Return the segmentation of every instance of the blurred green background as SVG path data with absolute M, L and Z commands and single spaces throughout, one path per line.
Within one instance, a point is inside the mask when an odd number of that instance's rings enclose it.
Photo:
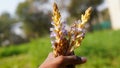
M 53 26 L 51 26 L 52 8 L 53 0 L 14 0 L 14 2 L 6 0 L 2 1 L 1 0 L 0 7 L 0 56 L 0 68 L 38 68 L 40 64 L 44 61 L 48 54 L 48 53 L 52 51 L 51 44 L 49 36 L 50 33 L 49 28 Z M 93 11 L 91 17 L 91 18 L 86 26 L 87 30 L 87 34 L 80 47 L 75 50 L 75 54 L 79 56 L 84 56 L 88 58 L 87 63 L 86 63 L 82 65 L 75 66 L 78 68 L 120 68 L 120 48 L 119 44 L 120 40 L 119 36 L 120 34 L 120 30 L 115 30 L 112 28 L 112 24 L 110 15 L 109 8 L 106 4 L 106 0 L 55 0 L 57 3 L 61 13 L 62 17 L 61 21 L 65 21 L 69 24 L 73 23 L 76 20 L 80 19 L 81 16 L 88 7 L 91 6 L 93 7 Z

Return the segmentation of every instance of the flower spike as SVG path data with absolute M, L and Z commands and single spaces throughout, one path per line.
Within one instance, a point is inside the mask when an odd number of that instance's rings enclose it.
M 79 47 L 81 43 L 84 38 L 86 32 L 85 25 L 88 21 L 90 18 L 91 13 L 92 11 L 92 7 L 90 7 L 86 10 L 84 16 L 82 13 L 81 19 L 81 23 L 80 20 L 76 21 L 70 28 L 70 30 L 67 30 L 66 27 L 66 23 L 64 22 L 59 21 L 61 20 L 61 15 L 59 11 L 58 7 L 56 3 L 54 3 L 53 6 L 53 14 L 52 18 L 53 22 L 51 23 L 53 26 L 54 27 L 50 28 L 51 33 L 50 38 L 51 36 L 51 41 L 53 49 L 53 50 L 55 57 L 62 55 L 69 55 L 70 52 L 71 54 L 72 50 L 73 52 L 75 48 Z

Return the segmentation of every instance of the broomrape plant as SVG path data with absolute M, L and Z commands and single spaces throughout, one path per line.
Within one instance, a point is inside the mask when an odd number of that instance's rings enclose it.
M 88 21 L 90 19 L 90 15 L 92 11 L 92 7 L 89 7 L 85 12 L 85 14 L 82 14 L 81 17 L 81 22 L 80 20 L 76 21 L 75 20 L 75 24 L 74 22 L 68 31 L 66 28 L 66 22 L 61 22 L 61 15 L 58 8 L 56 3 L 54 3 L 53 8 L 53 14 L 52 18 L 53 22 L 51 23 L 53 26 L 54 27 L 50 28 L 51 33 L 50 36 L 53 50 L 55 57 L 62 55 L 65 55 L 63 56 L 67 55 L 73 51 L 74 51 L 75 48 L 79 47 L 84 37 L 86 32 L 85 25 Z

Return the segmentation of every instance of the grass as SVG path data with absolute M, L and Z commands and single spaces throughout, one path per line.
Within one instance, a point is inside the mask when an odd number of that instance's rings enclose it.
M 92 33 L 88 33 L 82 43 L 82 46 L 81 46 L 75 50 L 76 55 L 81 56 L 86 56 L 88 60 L 87 63 L 86 63 L 82 65 L 76 67 L 78 68 L 120 68 L 120 64 L 119 66 L 120 60 L 120 48 L 119 44 L 120 40 L 119 36 L 120 34 L 120 30 L 116 31 L 107 30 L 103 31 L 99 31 Z M 33 40 L 30 43 L 24 44 L 18 46 L 2 47 L 0 49 L 0 68 L 38 68 L 39 65 L 44 61 L 47 56 L 48 53 L 52 50 L 49 37 L 47 36 L 39 39 Z

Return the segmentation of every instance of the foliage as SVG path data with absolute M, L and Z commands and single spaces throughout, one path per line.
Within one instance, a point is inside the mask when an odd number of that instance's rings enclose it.
M 78 18 L 80 18 L 80 15 L 83 14 L 86 9 L 90 6 L 95 7 L 100 4 L 103 0 L 72 0 L 72 1 L 69 8 L 69 13 L 70 11 L 71 16 Z
M 106 30 L 105 31 L 101 31 L 93 33 L 88 33 L 82 43 L 82 46 L 81 46 L 75 51 L 76 55 L 82 56 L 86 56 L 88 59 L 87 63 L 86 63 L 82 65 L 76 67 L 78 68 L 120 68 L 120 64 L 119 66 L 120 60 L 120 53 L 119 55 L 120 49 L 119 43 L 120 39 L 119 37 L 120 33 L 120 30 L 116 31 Z M 1 49 L 0 47 L 0 54 L 3 53 L 11 52 L 12 53 L 7 56 L 4 56 L 0 58 L 0 68 L 36 68 L 44 61 L 48 54 L 51 50 L 51 47 L 50 40 L 48 37 L 48 36 L 40 39 L 34 40 L 33 39 L 30 43 L 24 44 L 23 44 L 20 46 L 15 47 L 15 46 L 10 47 L 6 48 L 2 47 Z M 18 48 L 19 54 L 15 54 L 16 51 Z M 12 49 L 13 47 L 13 51 L 11 51 Z M 7 52 L 4 51 L 6 50 Z M 14 50 L 15 48 L 16 50 Z M 12 54 L 13 52 L 14 54 Z
M 46 14 L 39 10 L 36 9 L 39 7 L 34 7 L 33 4 L 35 1 L 30 2 L 26 1 L 24 2 L 19 4 L 17 8 L 17 11 L 16 12 L 20 19 L 23 20 L 24 24 L 24 28 L 26 29 L 26 32 L 30 38 L 31 35 L 36 35 L 41 36 L 39 35 L 44 35 L 44 33 L 49 31 L 50 23 L 50 16 L 47 14 Z
M 0 17 L 0 42 L 4 41 L 5 39 L 9 39 L 10 35 L 10 31 L 11 27 L 12 24 L 17 22 L 17 20 L 15 18 L 11 17 L 12 16 L 8 13 L 7 12 L 3 13 Z
M 26 53 L 28 52 L 28 46 L 27 45 L 25 46 L 13 46 L 13 45 L 9 47 L 4 47 L 0 48 L 0 58 L 7 57 L 13 55 L 17 55 L 23 53 L 21 54 Z
M 98 13 L 97 8 L 96 10 L 97 5 L 101 4 L 103 1 L 104 0 L 72 0 L 72 1 L 68 9 L 70 13 L 72 18 L 77 19 L 79 19 L 81 16 L 81 14 L 84 14 L 85 10 L 89 7 L 91 6 L 92 7 L 92 11 L 89 21 L 88 26 L 89 24 L 88 30 L 89 32 L 93 32 L 93 27 L 92 29 L 93 25 L 92 20 L 95 19 L 99 18 L 98 17 Z

